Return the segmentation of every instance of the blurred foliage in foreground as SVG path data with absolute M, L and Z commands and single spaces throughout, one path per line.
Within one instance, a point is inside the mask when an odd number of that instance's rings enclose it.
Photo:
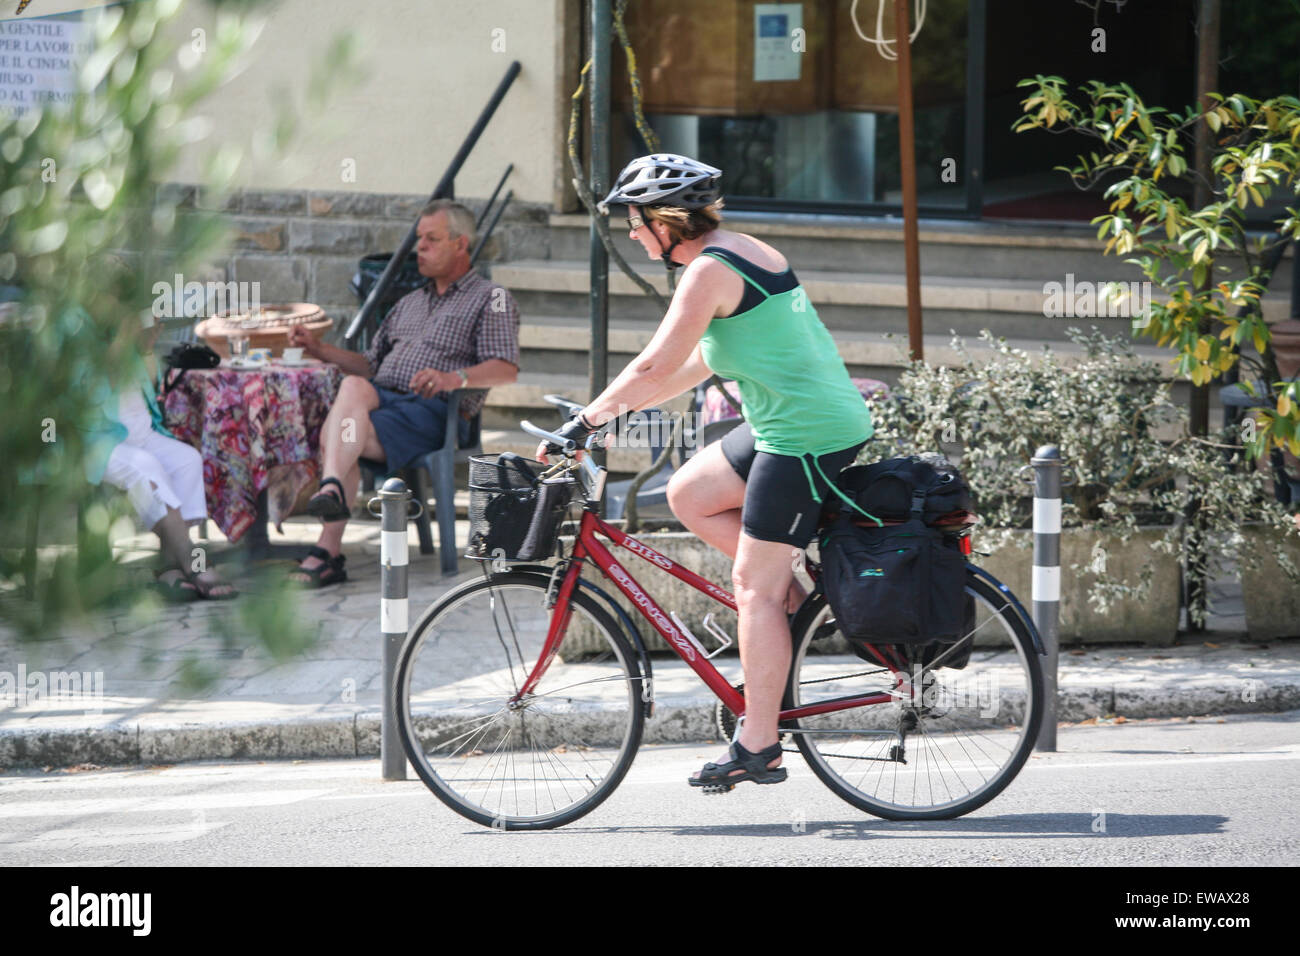
M 181 0 L 143 0 L 86 14 L 93 40 L 78 76 L 78 94 L 72 106 L 0 118 L 0 286 L 10 303 L 0 306 L 0 393 L 7 399 L 0 437 L 0 534 L 0 621 L 27 638 L 54 638 L 68 626 L 110 609 L 148 614 L 157 606 L 144 576 L 129 575 L 111 555 L 111 532 L 122 533 L 131 513 L 121 492 L 88 484 L 85 472 L 96 424 L 117 390 L 132 387 L 137 355 L 148 349 L 155 281 L 208 273 L 226 241 L 227 224 L 216 211 L 241 162 L 240 151 L 223 142 L 208 147 L 198 209 L 181 203 L 190 192 L 165 186 L 184 148 L 207 140 L 210 123 L 197 112 L 203 100 L 233 76 L 261 28 L 252 2 L 209 3 L 216 17 L 199 40 L 185 33 L 178 43 L 164 33 Z M 309 642 L 290 595 L 261 589 L 211 618 L 226 638 L 251 635 L 277 659 L 287 659 Z M 269 155 L 279 151 L 296 135 L 296 115 L 315 113 L 351 69 L 351 49 L 340 40 L 327 56 L 329 70 L 312 71 L 305 105 L 285 98 L 253 149 Z M 39 544 L 71 544 L 65 529 L 78 511 L 77 549 L 42 547 L 28 592 L 28 535 L 35 526 Z

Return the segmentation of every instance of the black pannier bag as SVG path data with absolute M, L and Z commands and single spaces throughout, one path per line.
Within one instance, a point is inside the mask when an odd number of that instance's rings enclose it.
M 554 554 L 560 526 L 572 497 L 575 484 L 570 475 L 560 479 L 543 481 L 528 461 L 512 452 L 498 455 L 473 456 L 469 460 L 470 532 L 466 557 L 477 559 L 500 559 L 508 561 L 529 561 L 546 559 Z
M 857 655 L 871 662 L 932 663 L 974 629 L 974 599 L 965 592 L 965 559 L 959 534 L 954 530 L 973 522 L 973 504 L 968 486 L 948 460 L 935 456 L 928 459 L 900 458 L 844 469 L 835 483 L 864 512 L 881 520 L 881 525 L 846 505 L 832 519 L 821 537 L 822 584 L 841 633 Z M 968 662 L 973 640 L 943 658 L 940 666 L 960 668 Z M 879 648 L 874 655 L 863 644 Z

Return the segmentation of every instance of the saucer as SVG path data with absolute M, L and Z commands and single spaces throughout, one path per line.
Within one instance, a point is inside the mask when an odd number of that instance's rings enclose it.
M 284 358 L 274 359 L 273 363 L 284 367 L 293 368 L 299 368 L 312 366 L 320 363 L 317 360 L 305 357 L 296 361 Z
M 246 359 L 229 359 L 227 363 L 229 367 L 238 370 L 255 370 L 265 368 L 268 363 L 263 361 L 258 361 Z

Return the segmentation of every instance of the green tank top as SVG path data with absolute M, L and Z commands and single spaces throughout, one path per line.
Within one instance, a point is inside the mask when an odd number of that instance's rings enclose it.
M 756 451 L 802 458 L 836 452 L 867 440 L 874 432 L 869 410 L 850 378 L 831 336 L 819 318 L 801 285 L 787 292 L 772 294 L 721 256 L 703 252 L 733 270 L 765 297 L 762 303 L 744 313 L 712 320 L 701 339 L 701 351 L 706 364 L 715 372 L 738 382 L 743 415 L 753 431 Z

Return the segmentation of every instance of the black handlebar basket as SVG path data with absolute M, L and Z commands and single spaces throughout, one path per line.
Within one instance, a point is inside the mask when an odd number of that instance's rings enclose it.
M 482 560 L 533 561 L 554 555 L 560 527 L 574 494 L 576 483 L 570 473 L 558 478 L 543 481 L 526 459 L 512 453 L 474 456 L 469 459 L 470 519 L 469 545 L 465 557 Z

